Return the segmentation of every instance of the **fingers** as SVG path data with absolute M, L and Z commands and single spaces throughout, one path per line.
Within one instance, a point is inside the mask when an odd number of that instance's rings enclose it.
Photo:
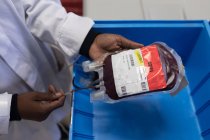
M 43 118 L 44 121 L 45 117 L 46 119 L 48 115 L 54 110 L 58 108 L 63 106 L 64 105 L 65 97 L 66 96 L 63 96 L 58 99 L 51 102 L 45 102 L 40 104 L 41 106 L 41 110 Z
M 58 91 L 56 87 L 52 85 L 49 85 L 48 88 L 48 92 L 53 93 L 59 92 Z
M 52 96 L 52 94 L 50 93 L 46 94 L 47 95 L 46 98 L 43 96 L 38 96 L 41 97 L 42 100 L 39 101 L 40 109 L 40 120 L 38 121 L 42 121 L 46 119 L 52 111 L 58 108 L 63 106 L 65 101 L 65 97 L 66 97 L 63 92 L 62 90 L 61 92 L 58 92 L 54 94 L 57 96 Z M 44 94 L 42 94 L 44 95 L 46 95 Z M 46 100 L 43 100 L 44 99 Z
M 58 90 L 54 87 L 54 86 L 50 85 L 49 84 L 48 91 L 47 93 L 41 93 L 35 94 L 35 100 L 38 101 L 51 101 L 56 100 L 65 95 L 64 94 L 64 93 L 62 89 Z
M 51 85 L 49 85 L 48 90 L 48 92 L 54 95 L 55 94 L 58 96 L 60 96 L 60 94 L 64 94 L 64 91 L 61 89 L 57 90 L 55 86 Z
M 18 99 L 17 105 L 18 103 L 18 108 L 20 115 L 23 119 L 33 120 L 38 121 L 42 121 L 46 119 L 51 112 L 59 107 L 63 106 L 65 100 L 65 96 L 62 90 L 56 90 L 55 87 L 51 86 L 49 86 L 49 91 L 46 93 L 38 92 L 34 92 L 24 93 L 19 96 L 18 97 L 17 101 Z
M 121 42 L 120 44 L 118 43 L 119 44 L 115 44 L 111 46 L 110 45 L 109 51 L 113 52 L 122 50 L 124 48 L 120 46 Z
M 52 85 L 49 85 L 48 87 L 48 91 L 51 93 L 55 93 L 56 92 L 56 88 Z
M 37 93 L 35 96 L 35 100 L 38 101 L 52 101 L 57 99 L 62 96 L 62 93 L 59 93 L 59 92 L 55 94 L 47 93 Z
M 53 101 L 48 104 L 48 110 L 51 111 L 60 107 L 63 106 L 65 100 L 65 96 L 63 96 L 58 99 Z
M 27 119 L 38 121 L 42 121 L 46 119 L 52 111 L 62 106 L 63 106 L 65 100 L 65 96 L 63 96 L 58 99 L 51 102 L 40 102 L 42 101 L 37 102 L 33 102 L 34 110 L 28 112 L 32 112 L 28 114 L 31 114 L 27 116 Z
M 118 39 L 117 39 L 119 43 L 119 46 L 123 48 L 124 49 L 135 49 L 140 48 L 144 46 L 143 44 L 140 44 L 136 42 L 129 40 L 128 39 L 121 36 L 118 36 Z

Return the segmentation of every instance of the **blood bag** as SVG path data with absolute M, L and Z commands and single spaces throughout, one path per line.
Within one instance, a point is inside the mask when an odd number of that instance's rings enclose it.
M 161 42 L 156 42 L 152 44 L 138 49 L 125 50 L 121 52 L 109 55 L 102 61 L 97 61 L 93 62 L 87 61 L 83 63 L 83 68 L 85 72 L 96 71 L 98 74 L 98 88 L 91 93 L 91 100 L 104 100 L 106 101 L 123 99 L 132 96 L 141 95 L 154 94 L 158 91 L 162 91 L 168 93 L 176 93 L 182 88 L 187 85 L 181 84 L 184 78 L 186 82 L 184 67 L 181 59 L 179 55 L 172 49 L 168 47 L 165 43 Z

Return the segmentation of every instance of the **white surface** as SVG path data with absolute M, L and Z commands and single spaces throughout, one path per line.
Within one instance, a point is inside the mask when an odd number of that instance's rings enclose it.
M 107 0 L 106 1 L 100 0 L 87 0 L 89 1 L 84 1 L 84 15 L 92 18 L 98 20 L 115 20 L 122 19 L 120 20 L 132 19 L 136 20 L 141 19 L 170 19 L 168 20 L 175 19 L 210 19 L 210 0 L 133 0 L 129 1 L 123 0 L 113 0 L 115 1 Z
M 183 9 L 181 5 L 175 4 L 160 4 L 156 5 L 150 5 L 145 11 L 145 18 L 148 19 L 183 19 L 185 18 Z
M 185 0 L 185 9 L 187 17 L 187 19 L 208 19 L 209 21 L 210 17 L 210 0 Z
M 108 20 L 117 19 L 143 19 L 144 17 L 142 10 L 141 5 L 141 1 L 139 0 L 129 0 L 131 1 L 125 0 L 85 0 L 84 3 L 84 15 L 90 17 L 94 19 L 100 20 L 104 19 Z

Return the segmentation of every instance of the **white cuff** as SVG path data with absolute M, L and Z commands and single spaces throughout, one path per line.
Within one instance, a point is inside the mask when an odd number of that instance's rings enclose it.
M 62 49 L 72 60 L 69 61 L 73 61 L 75 59 L 79 52 L 79 50 L 84 40 L 94 23 L 91 19 L 86 17 L 82 17 L 78 16 L 73 13 L 68 13 L 68 15 L 63 25 L 62 25 L 57 33 L 58 37 L 58 41 L 59 45 Z
M 9 123 L 10 115 L 10 110 L 11 102 L 12 94 L 4 93 L 2 94 L 0 94 L 0 134 L 7 134 L 8 132 Z

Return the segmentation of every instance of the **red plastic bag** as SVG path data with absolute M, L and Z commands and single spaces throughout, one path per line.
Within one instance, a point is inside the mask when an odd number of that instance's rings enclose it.
M 104 61 L 102 65 L 98 65 L 95 71 L 99 72 L 99 78 L 103 79 L 99 82 L 100 89 L 93 92 L 92 97 L 93 100 L 105 100 L 109 99 L 116 100 L 130 96 L 154 93 L 154 94 L 158 91 L 166 91 L 170 93 L 176 93 L 185 86 L 180 84 L 183 79 L 185 79 L 185 74 L 183 65 L 181 59 L 175 51 L 167 46 L 165 43 L 157 42 L 139 49 L 132 50 L 128 50 L 115 54 L 107 56 Z M 97 64 L 95 61 L 94 65 Z

